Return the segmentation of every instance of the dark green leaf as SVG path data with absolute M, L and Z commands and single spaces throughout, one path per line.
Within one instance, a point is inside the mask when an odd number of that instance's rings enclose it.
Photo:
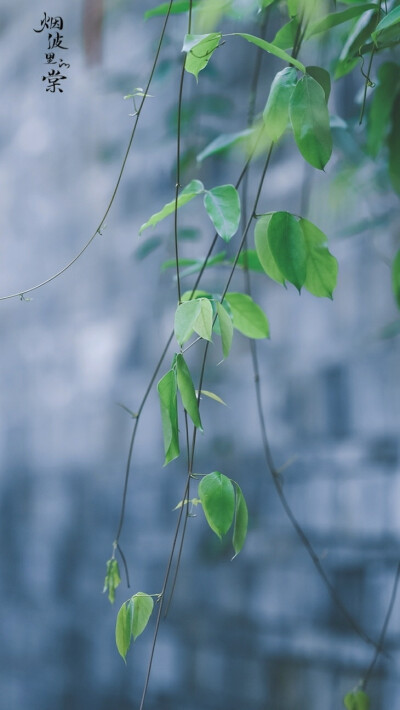
M 249 295 L 235 292 L 227 292 L 225 299 L 231 309 L 234 328 L 246 336 L 254 339 L 269 338 L 269 326 L 267 318 L 262 310 L 252 299 Z
M 276 56 L 286 62 L 294 66 L 302 72 L 305 73 L 305 66 L 300 62 L 288 54 L 283 50 L 273 44 L 253 35 L 245 33 L 232 33 L 232 35 L 240 36 L 264 50 Z
M 178 196 L 177 207 L 179 208 L 187 203 L 200 194 L 204 192 L 204 186 L 200 180 L 192 180 L 182 191 Z M 140 227 L 139 234 L 140 234 L 147 228 L 155 225 L 175 211 L 175 199 L 163 206 L 161 211 L 152 215 L 149 220 Z
M 235 516 L 233 538 L 233 545 L 235 553 L 235 557 L 240 552 L 243 547 L 247 535 L 248 519 L 248 512 L 246 502 L 238 484 L 234 482 L 236 498 L 235 511 Z
M 375 158 L 378 155 L 390 126 L 390 119 L 394 101 L 399 87 L 400 77 L 400 66 L 392 62 L 387 62 L 379 66 L 378 73 L 378 84 L 373 93 L 370 107 L 369 118 L 367 125 L 367 148 L 370 155 Z
M 115 633 L 117 649 L 126 663 L 126 655 L 130 645 L 132 624 L 132 619 L 130 611 L 126 602 L 120 608 L 117 616 Z
M 326 235 L 308 220 L 302 218 L 298 221 L 303 232 L 305 242 L 307 258 L 306 265 L 306 277 L 304 286 L 309 292 L 318 297 L 327 297 L 332 299 L 333 291 L 336 287 L 338 267 L 336 258 L 331 254 L 326 246 Z
M 396 255 L 393 261 L 392 266 L 392 283 L 393 293 L 398 307 L 400 310 L 400 249 Z
M 267 214 L 258 219 L 255 228 L 255 244 L 258 257 L 263 269 L 268 276 L 280 284 L 285 285 L 285 278 L 277 265 L 270 248 L 268 237 L 268 229 L 272 214 Z
M 331 81 L 329 72 L 325 69 L 321 67 L 315 66 L 307 66 L 306 69 L 307 74 L 309 75 L 319 83 L 323 89 L 325 94 L 325 100 L 327 104 L 329 99 L 331 88 Z
M 399 129 L 400 121 L 400 95 L 397 95 L 394 104 L 392 114 L 392 128 L 388 138 L 389 158 L 389 174 L 393 189 L 400 195 L 400 133 Z
M 203 149 L 197 156 L 197 161 L 200 162 L 210 156 L 218 153 L 227 150 L 237 144 L 244 142 L 254 133 L 254 129 L 247 129 L 239 132 L 221 135 L 216 138 Z
M 200 417 L 197 399 L 195 392 L 195 390 L 189 369 L 182 354 L 178 354 L 176 359 L 177 373 L 177 384 L 181 397 L 183 406 L 191 418 L 195 426 L 203 431 Z
M 231 318 L 222 304 L 217 302 L 217 310 L 220 329 L 222 345 L 222 347 L 224 358 L 228 357 L 230 350 L 232 342 L 233 334 L 233 326 Z
M 228 243 L 238 229 L 240 220 L 240 202 L 238 193 L 233 185 L 222 185 L 205 192 L 204 201 L 204 206 L 218 234 Z
M 115 558 L 111 558 L 111 559 L 107 561 L 107 568 L 106 575 L 104 583 L 103 593 L 108 592 L 108 596 L 110 603 L 114 603 L 115 599 L 115 590 L 119 585 L 121 581 L 119 570 L 118 562 Z
M 370 700 L 368 695 L 362 690 L 354 691 L 347 694 L 344 699 L 344 704 L 347 710 L 369 710 L 370 706 Z
M 300 291 L 305 281 L 307 270 L 306 271 L 307 258 L 305 242 L 303 232 L 296 218 L 288 212 L 274 212 L 270 218 L 267 231 L 269 246 L 274 260 L 279 270 L 285 278 L 295 286 Z
M 229 529 L 233 521 L 235 505 L 234 489 L 231 480 L 219 472 L 213 472 L 203 477 L 198 488 L 198 494 L 202 504 L 207 521 L 212 530 L 221 538 Z
M 275 142 L 279 139 L 286 129 L 289 121 L 289 105 L 292 94 L 297 82 L 297 71 L 292 67 L 288 67 L 277 73 L 272 83 L 268 99 L 263 114 L 263 120 L 268 134 L 271 140 Z
M 148 239 L 136 249 L 134 255 L 136 260 L 142 260 L 146 257 L 156 249 L 162 244 L 162 240 L 160 236 L 155 236 Z
M 177 409 L 177 384 L 175 371 L 171 368 L 159 382 L 157 386 L 159 396 L 161 412 L 164 443 L 165 457 L 164 466 L 178 456 L 180 452 L 179 445 L 178 414 Z
M 368 10 L 376 10 L 376 4 L 372 3 L 361 3 L 363 4 L 358 4 L 343 11 L 326 15 L 319 20 L 311 24 L 306 34 L 307 39 L 312 36 L 328 30 L 335 26 L 342 24 L 361 15 Z
M 143 632 L 147 625 L 153 609 L 154 603 L 152 597 L 147 594 L 139 592 L 132 597 L 133 605 L 132 634 L 134 641 Z
M 279 29 L 274 38 L 272 42 L 275 46 L 279 47 L 285 50 L 291 49 L 294 45 L 298 32 L 299 24 L 297 18 L 294 17 L 287 23 Z
M 332 152 L 332 138 L 330 129 L 329 116 L 324 91 L 318 82 L 309 75 L 304 75 L 297 84 L 292 94 L 290 102 L 290 117 L 297 146 L 303 156 L 312 166 L 322 170 L 328 162 Z
M 400 7 L 395 7 L 387 14 L 382 19 L 377 26 L 375 31 L 372 34 L 372 38 L 375 44 L 379 48 L 386 47 L 400 42 Z
M 203 35 L 197 35 L 187 34 L 185 37 L 184 43 L 182 51 L 187 53 L 185 64 L 185 69 L 196 77 L 197 81 L 199 72 L 206 67 L 214 51 L 219 45 L 222 35 L 218 31 Z

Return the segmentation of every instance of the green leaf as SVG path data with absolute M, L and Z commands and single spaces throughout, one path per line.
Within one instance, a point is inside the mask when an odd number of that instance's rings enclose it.
M 228 406 L 219 396 L 214 393 L 207 390 L 202 389 L 200 392 L 201 395 L 204 395 L 208 397 L 225 406 Z
M 331 88 L 331 81 L 329 72 L 325 69 L 321 67 L 315 66 L 307 66 L 306 69 L 307 74 L 317 81 L 323 89 L 325 94 L 325 100 L 327 104 L 329 99 Z
M 177 207 L 179 208 L 186 204 L 198 195 L 204 193 L 204 186 L 200 180 L 192 180 L 182 191 L 178 196 Z M 162 210 L 152 215 L 149 220 L 140 227 L 139 234 L 149 227 L 155 226 L 157 224 L 175 211 L 175 199 L 163 206 Z
M 185 69 L 196 77 L 197 81 L 199 72 L 206 67 L 214 51 L 219 45 L 222 35 L 219 31 L 203 35 L 186 34 L 182 51 L 187 53 L 185 64 Z
M 153 610 L 154 603 L 152 597 L 147 594 L 139 592 L 132 597 L 133 607 L 132 630 L 132 634 L 134 641 L 143 632 L 147 625 Z
M 204 206 L 218 234 L 228 243 L 232 237 L 237 231 L 240 221 L 240 201 L 238 193 L 233 185 L 222 185 L 205 192 L 204 201 Z
M 188 267 L 180 271 L 180 277 L 182 278 L 197 273 L 203 269 L 205 259 L 179 259 L 178 262 L 180 266 L 184 266 Z M 226 257 L 226 252 L 222 251 L 207 260 L 206 269 L 224 262 Z M 161 271 L 171 268 L 176 268 L 176 259 L 171 259 L 164 262 L 161 267 Z M 189 300 L 182 297 L 181 300 Z M 176 274 L 173 278 L 176 279 Z
M 362 690 L 354 691 L 347 694 L 344 698 L 344 704 L 347 710 L 369 710 L 370 706 L 370 700 L 368 695 Z
M 361 3 L 363 4 L 358 4 L 343 11 L 326 15 L 319 20 L 311 24 L 308 29 L 306 35 L 306 40 L 312 36 L 328 30 L 343 23 L 360 16 L 365 12 L 369 10 L 376 10 L 376 4 L 372 3 Z
M 306 249 L 307 258 L 306 265 L 306 277 L 304 286 L 309 292 L 318 297 L 327 297 L 331 299 L 337 282 L 338 264 L 336 258 L 331 254 L 326 246 L 327 239 L 325 234 L 312 223 L 304 218 L 300 218 L 299 224 L 303 232 Z
M 375 29 L 377 22 L 377 11 L 371 10 L 361 16 L 354 27 L 344 45 L 339 57 L 335 70 L 334 78 L 338 79 L 350 72 L 359 63 L 359 54 L 365 42 L 370 39 L 371 32 Z
M 277 282 L 285 286 L 285 278 L 277 265 L 270 248 L 268 237 L 268 229 L 272 214 L 267 214 L 257 219 L 255 230 L 255 242 L 257 254 L 263 269 L 268 276 Z
M 235 501 L 234 491 L 232 483 L 230 479 L 219 472 L 213 472 L 203 477 L 198 488 L 198 494 L 202 504 L 207 521 L 212 530 L 221 538 L 227 532 L 231 525 L 234 517 Z
M 268 134 L 271 140 L 275 142 L 279 139 L 286 129 L 289 121 L 289 105 L 292 94 L 297 82 L 297 71 L 292 67 L 287 67 L 277 73 L 272 83 L 267 102 L 263 112 L 263 120 Z
M 267 318 L 262 310 L 252 299 L 249 295 L 235 292 L 229 292 L 225 295 L 225 299 L 231 309 L 234 328 L 246 336 L 254 339 L 269 338 L 269 326 Z
M 158 248 L 162 244 L 162 240 L 160 236 L 155 236 L 147 239 L 144 243 L 140 244 L 135 251 L 134 255 L 136 260 L 141 261 Z
M 147 19 L 157 16 L 162 16 L 166 15 L 170 6 L 170 2 L 164 2 L 156 7 L 149 10 L 144 13 L 144 18 Z M 189 0 L 175 0 L 172 5 L 170 10 L 170 14 L 178 14 L 183 13 L 188 11 L 190 7 L 190 3 Z M 197 4 L 197 0 L 193 0 L 193 8 Z
M 301 228 L 296 218 L 291 214 L 287 212 L 274 212 L 268 224 L 267 235 L 270 249 L 274 260 L 281 274 L 300 291 L 306 279 L 306 270 L 307 256 L 304 236 Z
M 201 422 L 195 390 L 189 369 L 182 354 L 178 354 L 176 359 L 177 373 L 177 384 L 181 397 L 183 406 L 191 418 L 194 425 L 202 431 L 203 430 Z
M 389 150 L 389 175 L 393 189 L 400 195 L 400 133 L 399 129 L 400 121 L 400 95 L 397 95 L 394 104 L 392 112 L 392 128 L 387 141 Z
M 234 483 L 236 496 L 234 530 L 233 533 L 233 545 L 236 557 L 243 547 L 247 535 L 248 519 L 248 514 L 247 505 L 241 489 L 237 483 Z
M 375 31 L 371 35 L 376 47 L 380 48 L 390 46 L 390 45 L 399 43 L 400 39 L 400 7 L 395 7 L 387 14 L 382 19 L 377 26 Z
M 132 619 L 131 610 L 128 606 L 127 602 L 124 602 L 119 611 L 117 616 L 116 623 L 115 633 L 117 649 L 126 663 L 126 655 L 130 645 L 132 624 Z
M 248 249 L 241 252 L 237 261 L 237 266 L 245 269 L 259 273 L 263 273 L 264 271 L 256 251 L 252 249 Z M 233 263 L 235 259 L 231 259 L 231 263 Z
M 294 45 L 298 32 L 299 24 L 297 18 L 293 17 L 290 21 L 281 27 L 276 34 L 272 42 L 275 46 L 279 47 L 284 50 L 291 49 Z
M 177 384 L 175 371 L 171 368 L 158 383 L 157 387 L 160 403 L 164 444 L 165 456 L 164 466 L 168 463 L 179 456 L 180 452 L 179 445 L 178 414 L 177 409 Z
M 232 33 L 230 34 L 240 36 L 264 50 L 283 60 L 285 62 L 294 66 L 302 72 L 305 73 L 305 66 L 300 62 L 292 57 L 287 53 L 283 50 L 273 44 L 253 35 L 245 33 Z M 229 36 L 228 34 L 223 36 Z
M 115 598 L 115 590 L 119 585 L 121 581 L 119 570 L 118 561 L 114 558 L 107 561 L 106 575 L 104 583 L 103 593 L 108 592 L 108 596 L 110 603 L 114 604 Z
M 211 340 L 212 331 L 213 313 L 212 307 L 209 298 L 198 297 L 195 293 L 193 300 L 185 300 L 182 295 L 182 302 L 178 307 L 175 314 L 175 320 L 174 329 L 177 340 L 180 346 L 189 339 L 194 331 L 201 337 L 207 340 Z M 192 292 L 187 292 L 187 295 L 189 299 Z M 198 294 L 202 295 L 203 291 Z
M 200 311 L 198 315 L 194 324 L 194 331 L 201 337 L 211 342 L 213 319 L 213 312 L 211 303 L 209 299 L 205 298 L 199 299 L 200 303 Z
M 394 295 L 397 305 L 400 311 L 400 249 L 396 255 L 393 261 L 392 266 L 392 286 Z
M 254 133 L 254 129 L 247 129 L 242 131 L 228 134 L 222 134 L 209 143 L 197 156 L 197 161 L 200 162 L 210 156 L 226 150 L 236 145 L 245 141 Z
M 224 358 L 227 358 L 229 354 L 232 342 L 233 334 L 233 326 L 231 318 L 222 304 L 217 302 L 217 311 L 220 328 L 222 347 Z
M 176 339 L 181 346 L 190 338 L 193 332 L 195 323 L 200 313 L 201 307 L 200 298 L 193 298 L 195 299 L 182 302 L 178 307 L 175 314 L 175 318 L 174 327 Z M 188 295 L 190 296 L 190 291 Z
M 370 155 L 375 158 L 378 154 L 381 148 L 386 135 L 389 129 L 391 114 L 398 89 L 400 80 L 400 66 L 392 62 L 387 62 L 379 66 L 378 73 L 378 84 L 373 93 L 369 113 L 369 119 L 367 125 L 367 149 Z
M 316 168 L 323 170 L 332 153 L 332 139 L 329 120 L 329 115 L 326 103 L 324 91 L 318 82 L 309 75 L 304 75 L 297 84 L 292 94 L 290 102 L 290 117 L 296 142 L 299 149 L 306 161 Z

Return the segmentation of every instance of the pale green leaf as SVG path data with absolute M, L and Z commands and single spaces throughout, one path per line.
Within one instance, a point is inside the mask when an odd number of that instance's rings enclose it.
M 300 62 L 296 59 L 292 57 L 287 53 L 283 50 L 273 44 L 253 35 L 245 33 L 232 33 L 230 34 L 240 36 L 264 50 L 283 60 L 285 62 L 294 66 L 299 70 L 305 74 L 305 66 Z
M 228 243 L 232 237 L 237 231 L 240 221 L 240 201 L 238 192 L 233 185 L 222 185 L 205 192 L 204 201 L 204 206 L 218 234 Z
M 326 15 L 319 20 L 311 24 L 308 29 L 306 35 L 306 40 L 312 36 L 326 31 L 334 27 L 344 23 L 361 15 L 368 10 L 376 10 L 376 4 L 372 3 L 361 3 L 363 4 L 358 4 L 343 11 L 333 13 Z
M 228 357 L 230 350 L 232 342 L 233 334 L 233 326 L 231 318 L 222 304 L 217 302 L 217 311 L 221 335 L 222 347 L 224 358 Z
M 291 214 L 287 212 L 274 212 L 269 221 L 267 233 L 270 250 L 277 266 L 282 275 L 300 291 L 306 279 L 306 263 L 307 257 L 304 236 L 301 228 L 296 218 Z
M 191 418 L 194 425 L 201 430 L 203 430 L 200 417 L 197 399 L 193 383 L 188 366 L 182 354 L 178 354 L 176 359 L 177 375 L 177 384 L 181 397 L 183 406 Z
M 316 168 L 323 170 L 332 153 L 332 139 L 329 118 L 329 114 L 326 103 L 324 90 L 317 81 L 309 75 L 304 75 L 297 84 L 291 96 L 290 105 L 290 117 L 296 142 L 299 149 L 306 161 Z
M 339 57 L 335 70 L 334 78 L 338 79 L 350 72 L 359 62 L 359 55 L 365 42 L 369 40 L 371 33 L 376 27 L 378 15 L 376 10 L 372 10 L 363 14 L 359 19 L 347 38 Z
M 231 525 L 234 517 L 235 501 L 234 490 L 231 480 L 219 472 L 213 472 L 203 477 L 198 488 L 198 494 L 202 504 L 207 521 L 212 530 L 221 538 L 227 532 Z
M 400 311 L 400 249 L 396 255 L 393 261 L 392 266 L 392 284 L 393 292 L 397 305 Z
M 139 592 L 132 597 L 133 605 L 132 634 L 134 641 L 143 632 L 147 625 L 153 610 L 154 603 L 152 597 L 147 594 Z
M 255 230 L 255 244 L 258 257 L 263 269 L 267 275 L 278 283 L 284 285 L 286 283 L 285 278 L 277 265 L 270 248 L 268 237 L 268 228 L 272 215 L 273 214 L 267 214 L 257 219 Z
M 192 335 L 197 318 L 199 316 L 201 309 L 201 304 L 200 299 L 195 297 L 191 300 L 184 301 L 178 306 L 175 314 L 174 327 L 175 335 L 179 345 L 183 345 Z M 189 298 L 192 292 L 188 292 L 188 296 Z
M 263 273 L 264 270 L 261 264 L 258 256 L 256 251 L 252 249 L 242 250 L 237 261 L 237 266 L 247 270 L 252 271 L 259 273 Z M 229 262 L 234 264 L 234 258 Z
M 185 64 L 185 69 L 196 77 L 197 81 L 199 72 L 206 67 L 214 51 L 218 46 L 222 36 L 220 32 L 215 32 L 203 35 L 186 34 L 182 51 L 187 53 Z
M 119 585 L 121 581 L 119 570 L 118 561 L 114 558 L 107 561 L 106 575 L 104 583 L 103 593 L 108 592 L 108 596 L 110 603 L 114 603 L 115 599 L 115 591 Z
M 327 297 L 332 299 L 334 290 L 337 282 L 338 264 L 336 258 L 331 254 L 326 246 L 326 235 L 308 220 L 301 218 L 299 224 L 303 232 L 306 250 L 306 277 L 304 286 L 309 292 L 318 297 Z
M 246 336 L 254 339 L 269 338 L 269 326 L 267 318 L 262 310 L 253 300 L 249 295 L 235 292 L 229 292 L 225 295 L 225 299 L 231 309 L 234 328 Z
M 329 72 L 325 69 L 321 67 L 315 66 L 307 66 L 306 69 L 307 74 L 317 81 L 323 89 L 325 94 L 325 100 L 327 104 L 329 99 L 331 88 L 331 81 Z
M 213 319 L 213 312 L 211 303 L 209 299 L 205 298 L 199 299 L 200 307 L 200 311 L 194 323 L 193 328 L 196 333 L 201 337 L 211 342 Z
M 241 489 L 237 483 L 234 483 L 235 489 L 235 515 L 233 537 L 232 541 L 236 557 L 243 547 L 247 535 L 248 521 L 248 514 L 247 505 Z
M 210 156 L 226 150 L 236 145 L 246 141 L 254 133 L 254 129 L 247 129 L 242 131 L 228 134 L 222 134 L 216 138 L 203 149 L 197 156 L 197 161 L 200 162 Z
M 289 121 L 289 105 L 292 94 L 297 82 L 297 71 L 292 67 L 287 67 L 277 73 L 272 83 L 267 102 L 263 112 L 263 119 L 267 133 L 271 140 L 275 142 L 279 139 L 286 129 Z
M 204 395 L 208 397 L 225 406 L 227 406 L 227 405 L 219 396 L 214 393 L 207 390 L 202 389 L 200 392 L 201 395 Z
M 121 607 L 118 613 L 116 621 L 115 635 L 117 648 L 124 661 L 126 662 L 126 655 L 130 645 L 132 624 L 132 619 L 126 601 Z
M 179 208 L 186 204 L 198 195 L 204 193 L 204 186 L 200 180 L 192 180 L 181 192 L 178 197 L 177 204 L 177 208 Z M 171 214 L 174 213 L 176 204 L 175 199 L 168 203 L 158 212 L 152 215 L 149 220 L 140 227 L 139 234 L 149 227 L 155 226 L 157 224 L 162 220 Z
M 398 91 L 400 80 L 400 66 L 392 62 L 387 62 L 381 64 L 378 70 L 378 82 L 372 96 L 367 127 L 367 148 L 370 155 L 375 158 L 379 152 L 390 127 L 391 114 L 394 102 Z
M 163 16 L 167 14 L 169 7 L 170 9 L 170 14 L 178 14 L 183 13 L 188 11 L 190 7 L 190 0 L 174 0 L 171 7 L 171 2 L 165 2 L 145 12 L 144 17 L 146 19 L 151 18 L 157 16 Z M 193 0 L 193 8 L 198 4 L 198 0 Z
M 179 445 L 178 414 L 177 409 L 177 384 L 175 371 L 171 368 L 163 377 L 159 382 L 157 386 L 160 403 L 164 444 L 165 456 L 164 466 L 178 456 L 180 452 Z

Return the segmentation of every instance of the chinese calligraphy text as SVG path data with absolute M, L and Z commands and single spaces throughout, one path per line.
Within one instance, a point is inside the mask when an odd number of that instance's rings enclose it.
M 64 57 L 58 53 L 58 50 L 67 50 L 68 48 L 65 44 L 64 35 L 60 33 L 64 26 L 64 22 L 62 16 L 50 16 L 44 11 L 38 30 L 34 28 L 33 32 L 40 33 L 47 30 L 47 47 L 45 47 L 45 65 L 56 65 L 57 68 L 48 68 L 47 74 L 42 76 L 42 81 L 46 83 L 46 92 L 53 93 L 59 92 L 63 94 L 63 90 L 61 82 L 67 79 L 67 75 L 59 70 L 64 68 L 69 69 L 71 65 L 64 61 Z

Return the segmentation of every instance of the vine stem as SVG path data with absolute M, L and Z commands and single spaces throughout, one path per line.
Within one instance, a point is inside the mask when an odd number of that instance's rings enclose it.
M 33 286 L 5 296 L 0 296 L 0 301 L 9 300 L 15 298 L 21 298 L 23 301 L 25 295 L 37 290 L 53 281 L 63 274 L 75 264 L 85 252 L 94 240 L 98 234 L 100 234 L 116 197 L 121 181 L 136 132 L 137 127 L 143 107 L 147 97 L 149 89 L 151 85 L 161 49 L 172 6 L 174 0 L 170 0 L 157 47 L 149 78 L 136 114 L 134 123 L 115 186 L 105 211 L 98 226 L 92 235 L 75 257 L 62 268 L 50 277 L 39 283 Z
M 393 610 L 397 594 L 399 580 L 400 578 L 400 562 L 399 562 L 396 569 L 391 596 L 389 602 L 388 608 L 385 617 L 375 653 L 367 670 L 361 685 L 362 690 L 366 688 L 371 677 L 375 666 L 378 660 L 380 655 L 383 651 L 383 647 L 388 627 Z

